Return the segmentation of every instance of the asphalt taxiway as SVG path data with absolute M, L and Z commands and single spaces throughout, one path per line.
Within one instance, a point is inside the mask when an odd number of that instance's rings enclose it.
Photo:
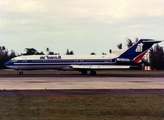
M 164 87 L 164 81 L 163 77 L 119 77 L 99 76 L 92 76 L 72 75 L 21 75 L 23 76 L 15 75 L 1 75 L 0 78 L 0 89 L 3 90 L 49 90 L 47 89 L 56 90 L 68 90 L 72 89 L 77 90 L 88 89 L 163 89 Z

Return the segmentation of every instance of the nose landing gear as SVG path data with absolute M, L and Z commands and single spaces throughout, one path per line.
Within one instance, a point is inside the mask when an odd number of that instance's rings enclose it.
M 19 75 L 23 75 L 23 71 L 21 70 L 19 70 Z

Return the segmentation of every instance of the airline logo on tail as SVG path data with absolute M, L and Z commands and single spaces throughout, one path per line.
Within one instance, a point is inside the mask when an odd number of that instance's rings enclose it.
M 138 44 L 135 50 L 135 52 L 143 52 L 143 45 L 145 44 L 141 43 L 139 44 Z

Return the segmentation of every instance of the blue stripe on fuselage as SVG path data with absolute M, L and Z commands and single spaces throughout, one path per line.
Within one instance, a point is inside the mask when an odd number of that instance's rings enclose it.
M 34 66 L 45 65 L 73 65 L 77 64 L 86 65 L 104 65 L 115 64 L 115 59 L 95 59 L 97 60 L 93 59 L 81 59 L 73 60 L 63 59 L 61 60 L 17 60 L 16 62 L 10 61 L 5 64 L 7 66 L 26 66 L 30 65 L 28 66 L 36 65 Z

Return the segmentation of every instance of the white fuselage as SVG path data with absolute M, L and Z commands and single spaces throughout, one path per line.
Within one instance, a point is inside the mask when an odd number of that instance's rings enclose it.
M 18 70 L 29 70 L 46 69 L 50 69 L 67 70 L 73 70 L 74 66 L 76 65 L 77 70 L 77 64 L 80 69 L 81 66 L 85 66 L 86 70 L 88 67 L 88 69 L 92 67 L 100 68 L 103 66 L 104 70 L 106 67 L 107 69 L 110 68 L 106 66 L 110 65 L 116 65 L 116 60 L 109 57 L 110 56 L 104 55 L 99 55 L 101 56 L 95 55 L 82 56 L 72 55 L 61 55 L 63 56 L 57 55 L 29 55 L 25 56 L 21 56 L 13 58 L 13 59 L 6 64 L 7 67 L 10 68 Z M 112 67 L 114 66 L 110 66 Z

